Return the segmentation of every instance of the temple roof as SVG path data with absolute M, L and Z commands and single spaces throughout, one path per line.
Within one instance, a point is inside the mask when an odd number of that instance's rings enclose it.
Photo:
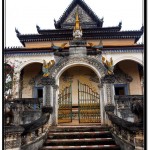
M 102 27 L 103 21 L 103 20 L 98 18 L 96 14 L 91 10 L 83 0 L 73 0 L 66 10 L 63 14 L 58 21 L 55 21 L 55 25 L 56 29 L 51 29 L 53 30 L 47 29 L 41 29 L 38 25 L 36 26 L 38 34 L 22 34 L 16 29 L 15 29 L 17 36 L 22 44 L 25 46 L 26 41 L 27 42 L 31 42 L 50 41 L 69 41 L 73 39 L 73 28 L 75 24 L 75 13 L 78 12 L 79 19 L 83 34 L 82 39 L 87 40 L 109 39 L 134 39 L 135 44 L 142 36 L 144 29 L 143 25 L 140 30 L 130 31 L 121 31 L 122 23 L 121 21 L 117 26 L 109 27 Z
M 114 31 L 113 29 L 109 31 L 106 29 L 105 31 L 105 28 L 98 28 L 94 29 L 95 28 L 91 29 L 83 29 L 83 34 L 82 38 L 85 40 L 100 39 L 135 39 L 135 44 L 138 41 L 143 33 L 143 30 L 131 31 L 117 31 L 117 29 L 116 27 Z M 17 36 L 22 44 L 25 46 L 25 42 L 29 42 L 44 41 L 55 41 L 72 40 L 73 38 L 73 30 L 71 29 L 63 29 L 59 30 L 50 30 L 47 32 L 46 30 L 45 34 L 44 31 L 38 31 L 43 33 L 43 34 L 28 34 L 24 35 L 20 34 L 17 34 Z
M 54 19 L 54 24 L 56 29 L 71 28 L 73 28 L 75 21 L 75 13 L 77 10 L 79 14 L 79 18 L 82 28 L 87 28 L 98 27 L 102 27 L 103 23 L 103 17 L 102 19 L 98 18 L 98 17 L 86 3 L 82 0 L 73 0 L 71 4 L 68 7 L 63 14 L 59 19 L 60 20 L 56 21 Z

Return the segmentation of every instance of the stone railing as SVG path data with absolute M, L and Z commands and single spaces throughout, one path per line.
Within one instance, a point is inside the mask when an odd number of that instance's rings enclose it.
M 111 131 L 112 131 L 114 137 L 118 145 L 120 145 L 121 149 L 124 150 L 135 150 L 133 149 L 139 150 L 144 148 L 144 144 L 143 127 L 143 123 L 135 123 L 129 122 L 121 118 L 120 118 L 113 113 L 111 112 L 106 112 L 110 121 L 111 121 L 112 127 Z
M 36 98 L 17 98 L 19 99 L 14 99 L 10 101 L 11 100 L 6 101 L 6 104 L 8 102 L 12 104 L 14 104 L 15 107 L 16 105 L 15 110 L 16 108 L 19 112 L 19 110 L 25 111 L 23 110 L 38 110 L 42 108 L 43 100 L 44 99 Z
M 17 99 L 9 100 L 5 101 L 4 108 L 5 124 L 6 125 L 14 125 L 25 124 L 37 119 L 41 116 L 42 100 L 43 99 L 26 98 L 22 98 L 24 99 Z
M 47 134 L 49 130 L 50 124 L 49 126 L 48 122 L 50 118 L 50 114 L 52 113 L 52 107 L 43 107 L 42 109 L 42 113 L 43 113 L 41 117 L 37 120 L 36 120 L 31 123 L 24 125 L 21 126 L 25 129 L 21 136 L 22 141 L 22 145 L 21 149 L 23 150 L 27 150 L 36 149 L 34 150 L 41 148 L 47 136 Z
M 121 118 L 122 118 L 128 121 L 135 122 L 141 122 L 143 117 L 142 114 L 143 116 L 143 104 L 144 106 L 143 99 L 143 95 L 116 95 L 114 96 L 115 104 L 115 114 Z
M 16 149 L 20 150 L 19 149 L 21 146 L 21 134 L 23 133 L 24 129 L 23 127 L 19 126 L 5 126 L 4 129 L 4 148 L 5 150 L 8 149 Z
M 5 141 L 4 146 L 5 144 L 5 149 L 12 149 L 14 148 L 20 150 L 18 149 L 25 150 L 29 150 L 33 149 L 38 150 L 43 144 L 47 136 L 48 130 L 49 130 L 49 126 L 48 122 L 50 118 L 50 114 L 52 113 L 52 107 L 43 107 L 42 110 L 42 116 L 38 119 L 28 124 L 21 125 L 15 126 L 5 126 Z

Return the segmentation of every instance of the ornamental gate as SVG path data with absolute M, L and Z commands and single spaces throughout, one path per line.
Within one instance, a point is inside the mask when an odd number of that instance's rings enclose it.
M 78 82 L 78 113 L 79 123 L 100 123 L 101 118 L 100 117 L 100 97 L 98 93 L 92 90 L 93 89 L 88 86 L 89 85 L 83 84 L 79 81 Z M 72 121 L 72 115 L 73 117 L 72 108 L 72 86 L 71 84 L 67 87 L 66 87 L 62 90 L 61 91 L 59 95 L 58 104 L 59 105 L 58 112 L 58 123 L 71 123 Z
M 59 107 L 58 110 L 58 123 L 67 123 L 72 122 L 72 89 L 71 84 L 67 87 L 66 87 L 60 92 L 58 102 Z
M 88 85 L 80 83 L 80 81 L 78 81 L 78 107 L 79 111 L 78 109 L 79 115 L 79 123 L 100 123 L 100 97 L 98 93 L 93 91 Z

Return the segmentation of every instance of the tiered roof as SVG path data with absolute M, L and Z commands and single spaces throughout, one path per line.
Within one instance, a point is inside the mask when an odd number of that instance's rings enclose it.
M 143 26 L 140 30 L 132 31 L 121 31 L 122 23 L 121 21 L 117 26 L 111 27 L 103 27 L 103 19 L 99 19 L 95 13 L 91 10 L 83 0 L 73 0 L 71 4 L 69 6 L 65 11 L 58 21 L 55 21 L 55 25 L 56 29 L 42 29 L 38 26 L 36 26 L 38 34 L 27 34 L 25 35 L 21 34 L 17 29 L 16 32 L 17 36 L 22 44 L 25 46 L 25 43 L 28 42 L 50 41 L 64 41 L 69 40 L 69 41 L 73 39 L 73 29 L 75 22 L 75 13 L 78 11 L 80 23 L 82 27 L 83 37 L 82 35 L 83 40 L 91 40 L 96 39 L 94 40 L 101 39 L 134 39 L 135 44 L 138 40 L 139 40 L 143 33 Z M 22 51 L 26 51 L 24 48 Z M 34 52 L 34 50 L 36 49 L 32 48 Z

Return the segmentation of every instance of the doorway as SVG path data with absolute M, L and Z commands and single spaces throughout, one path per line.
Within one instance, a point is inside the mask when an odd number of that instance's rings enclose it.
M 81 123 L 100 123 L 100 97 L 99 90 L 98 86 L 99 80 L 97 76 L 94 71 L 86 67 L 80 66 L 77 66 L 70 68 L 63 73 L 60 78 L 58 101 L 58 123 L 70 123 L 74 122 Z

